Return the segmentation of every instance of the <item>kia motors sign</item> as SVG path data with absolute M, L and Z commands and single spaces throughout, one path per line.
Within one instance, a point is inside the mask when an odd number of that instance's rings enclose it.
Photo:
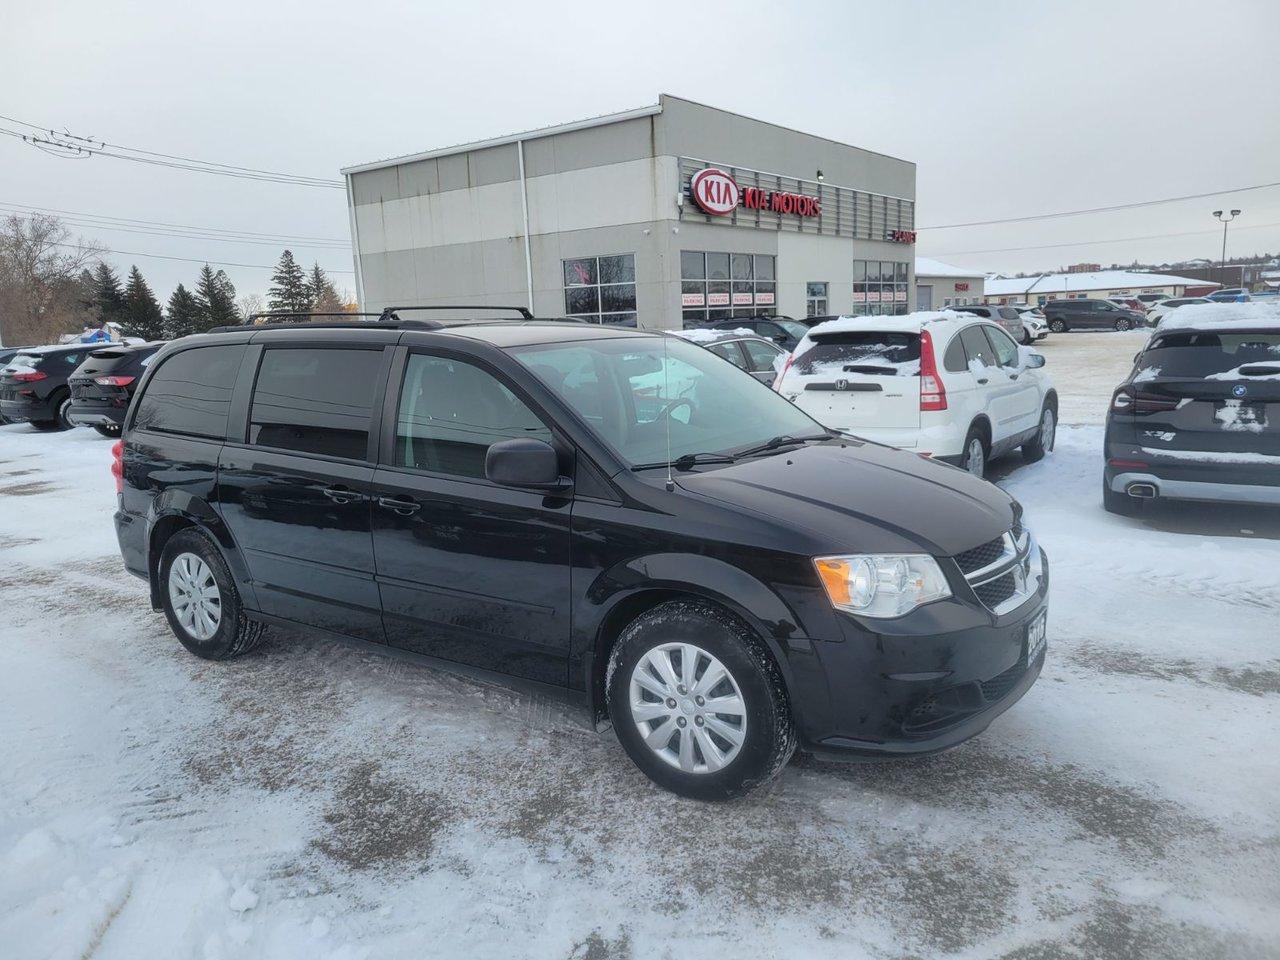
M 821 203 L 818 197 L 782 191 L 770 191 L 748 186 L 743 193 L 743 206 L 748 209 L 758 209 L 787 214 L 793 214 L 809 217 L 821 215 Z
M 741 193 L 737 183 L 726 171 L 709 166 L 695 173 L 690 180 L 690 194 L 695 203 L 708 215 L 721 216 L 730 214 L 738 205 Z

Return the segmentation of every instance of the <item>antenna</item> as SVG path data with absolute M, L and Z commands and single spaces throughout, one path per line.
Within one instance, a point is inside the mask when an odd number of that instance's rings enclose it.
M 665 423 L 667 462 L 667 470 L 666 489 L 668 493 L 674 492 L 675 486 L 672 471 L 671 448 L 671 417 L 669 413 L 664 417 Z M 664 398 L 663 402 L 664 410 L 671 399 L 669 393 L 669 375 L 668 346 L 670 334 L 664 331 L 662 335 L 663 344 Z

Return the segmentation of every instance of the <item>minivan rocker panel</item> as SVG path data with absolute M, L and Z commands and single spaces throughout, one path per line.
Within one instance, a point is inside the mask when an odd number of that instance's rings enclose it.
M 121 501 L 115 524 L 127 569 L 150 582 L 152 605 L 164 610 L 178 639 L 195 654 L 219 660 L 252 648 L 265 621 L 380 642 L 472 669 L 567 688 L 599 719 L 608 716 L 633 761 L 660 786 L 709 800 L 739 794 L 775 775 L 795 747 L 828 756 L 922 753 L 944 749 L 982 731 L 1029 688 L 1040 672 L 1049 567 L 1012 497 L 962 470 L 825 430 L 767 387 L 701 348 L 638 333 L 549 324 L 544 328 L 477 325 L 450 329 L 249 331 L 191 338 L 167 347 L 147 371 L 117 451 Z M 367 398 L 368 455 L 340 458 L 254 446 L 251 423 L 280 409 L 281 390 L 330 390 L 331 398 L 302 409 L 296 435 L 317 444 L 312 410 L 347 401 L 327 387 L 296 377 L 284 353 L 273 364 L 283 383 L 257 413 L 262 349 L 314 351 L 329 348 L 385 351 Z M 931 557 L 946 584 L 941 595 L 898 616 L 867 616 L 838 608 L 815 567 L 815 557 L 903 555 Z M 182 435 L 164 428 L 166 409 L 146 394 L 169 360 L 189 349 L 222 345 L 248 348 L 224 365 L 224 387 L 202 387 L 214 417 L 226 416 L 225 437 Z M 712 428 L 730 410 L 737 430 L 778 422 L 789 425 L 785 442 L 747 453 L 701 453 L 672 467 L 628 460 L 616 445 L 631 437 L 655 450 L 664 417 L 677 440 Z M 577 351 L 597 351 L 594 370 L 618 356 L 626 410 L 601 411 L 614 398 L 575 368 Z M 650 363 L 668 352 L 679 360 L 683 392 L 672 400 L 656 386 Z M 366 561 L 344 560 L 367 522 Z M 631 434 L 609 433 L 629 410 Z M 288 587 L 267 581 L 290 563 Z M 252 557 L 239 532 L 256 528 Z M 758 405 L 744 428 L 742 405 Z

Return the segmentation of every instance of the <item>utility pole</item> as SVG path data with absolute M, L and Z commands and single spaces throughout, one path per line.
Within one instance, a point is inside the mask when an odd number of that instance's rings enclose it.
M 1222 251 L 1220 261 L 1220 282 L 1223 288 L 1226 288 L 1225 277 L 1225 258 L 1227 242 L 1227 234 L 1228 224 L 1238 216 L 1242 211 L 1238 209 L 1232 209 L 1229 216 L 1224 216 L 1224 211 L 1220 210 L 1213 212 L 1213 216 L 1222 222 L 1224 231 L 1223 238 Z

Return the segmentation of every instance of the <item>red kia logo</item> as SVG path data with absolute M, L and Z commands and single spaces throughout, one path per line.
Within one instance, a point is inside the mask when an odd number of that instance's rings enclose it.
M 690 193 L 696 204 L 707 214 L 721 216 L 731 213 L 739 204 L 740 192 L 737 182 L 723 170 L 709 167 L 699 171 L 692 176 L 690 183 Z

